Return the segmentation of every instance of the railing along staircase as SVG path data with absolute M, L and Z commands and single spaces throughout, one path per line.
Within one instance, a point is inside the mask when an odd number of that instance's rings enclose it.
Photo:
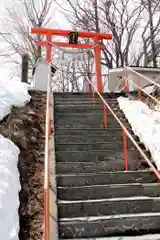
M 94 239 L 107 237 L 107 239 L 135 239 L 143 239 L 147 240 L 151 237 L 147 234 L 152 234 L 151 239 L 160 239 L 160 198 L 160 186 L 158 182 L 160 175 L 152 162 L 149 154 L 142 145 L 134 134 L 129 123 L 119 108 L 116 97 L 126 95 L 123 93 L 118 94 L 108 93 L 100 94 L 94 86 L 93 87 L 95 93 L 94 100 L 92 94 L 88 93 L 53 93 L 54 113 L 54 127 L 55 149 L 57 192 L 58 224 L 58 229 L 59 239 Z M 149 168 L 145 167 L 140 163 L 144 161 L 148 164 Z M 138 85 L 138 89 L 142 90 Z M 129 235 L 129 238 L 124 237 Z

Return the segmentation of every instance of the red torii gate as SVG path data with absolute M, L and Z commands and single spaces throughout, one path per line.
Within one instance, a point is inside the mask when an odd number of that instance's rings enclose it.
M 101 61 L 101 50 L 105 47 L 98 42 L 101 40 L 111 40 L 113 35 L 109 34 L 100 33 L 88 32 L 75 32 L 68 30 L 46 29 L 48 28 L 32 28 L 30 33 L 34 34 L 46 36 L 46 41 L 37 41 L 38 46 L 42 46 L 46 47 L 46 61 L 50 63 L 51 63 L 52 59 L 52 47 L 55 45 L 59 47 L 66 47 L 83 49 L 87 49 L 94 48 L 95 60 L 96 69 L 97 87 L 99 92 L 103 91 L 102 86 L 102 82 Z M 67 42 L 52 42 L 52 36 L 55 36 L 70 37 L 70 42 L 66 43 Z M 77 43 L 78 37 L 83 38 L 88 38 L 93 39 L 94 43 L 92 44 L 79 44 Z

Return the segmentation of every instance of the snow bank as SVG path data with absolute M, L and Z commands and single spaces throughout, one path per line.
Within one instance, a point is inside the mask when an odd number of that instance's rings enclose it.
M 19 107 L 21 107 L 30 100 L 30 96 L 28 93 L 28 84 L 23 83 L 18 81 L 4 81 L 0 80 L 0 120 L 1 120 L 7 115 L 10 113 L 10 110 L 13 105 Z
M 7 139 L 0 135 L 0 233 L 1 237 L 0 238 L 6 240 L 18 240 L 19 224 L 18 207 L 19 209 L 19 192 L 20 190 L 19 175 L 17 167 L 18 161 L 19 149 L 8 139 Z
M 150 94 L 154 92 L 155 90 L 155 85 L 151 85 L 151 86 L 144 87 L 143 89 L 146 93 Z
M 130 100 L 128 98 L 120 97 L 119 96 L 118 101 L 120 109 L 124 112 L 125 115 L 132 127 L 134 133 L 140 138 L 141 142 L 145 145 L 146 149 L 150 151 L 153 159 L 159 171 L 160 169 L 160 112 L 157 112 L 152 110 L 144 103 L 140 101 Z
M 19 196 L 20 186 L 18 168 L 17 169 L 19 151 L 18 147 L 8 139 L 7 139 L 0 135 L 0 239 L 5 240 L 17 240 L 19 239 L 18 235 L 19 231 L 19 218 L 18 214 L 19 202 Z M 10 113 L 10 110 L 13 105 L 19 107 L 24 106 L 26 102 L 30 101 L 30 97 L 28 93 L 28 85 L 17 81 L 12 82 L 12 81 L 0 81 L 0 120 Z

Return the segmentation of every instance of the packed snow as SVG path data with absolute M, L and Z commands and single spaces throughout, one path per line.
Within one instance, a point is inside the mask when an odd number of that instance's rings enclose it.
M 17 166 L 18 162 L 18 157 L 20 152 L 17 146 L 13 142 L 6 138 L 0 135 L 0 235 L 0 239 L 7 240 L 17 240 L 19 239 L 18 235 L 19 231 L 19 218 L 18 214 L 19 202 L 19 193 L 20 189 L 19 174 Z M 28 85 L 17 81 L 12 82 L 12 81 L 0 81 L 0 120 L 3 120 L 4 117 L 9 114 L 12 106 L 22 107 L 30 100 L 30 96 L 28 93 Z
M 10 113 L 10 110 L 13 105 L 19 107 L 25 106 L 23 105 L 30 100 L 30 97 L 28 93 L 28 87 L 30 87 L 26 84 L 18 81 L 4 81 L 0 80 L 0 120 L 1 120 L 7 115 Z
M 144 103 L 140 101 L 132 100 L 127 99 L 129 98 L 119 97 L 118 100 L 119 106 L 122 111 L 123 111 L 131 126 L 134 133 L 139 137 L 141 142 L 145 145 L 146 149 L 150 151 L 153 160 L 156 165 L 158 170 L 160 170 L 160 142 L 159 138 L 160 134 L 160 112 L 152 110 Z

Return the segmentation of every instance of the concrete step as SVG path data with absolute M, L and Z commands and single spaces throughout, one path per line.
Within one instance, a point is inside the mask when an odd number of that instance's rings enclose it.
M 111 142 L 108 138 L 108 142 L 98 142 L 90 144 L 86 142 L 87 143 L 68 143 L 62 144 L 64 143 L 56 144 L 56 151 L 89 151 L 96 150 L 94 151 L 105 150 L 122 150 L 123 152 L 123 142 L 121 141 L 115 141 Z M 129 139 L 128 141 L 127 148 L 128 150 L 132 150 L 136 149 L 132 142 Z
M 95 98 L 94 102 L 92 98 L 88 99 L 90 98 L 86 99 L 56 99 L 54 100 L 54 104 L 55 106 L 63 104 L 66 105 L 82 105 L 80 104 L 85 105 L 96 105 L 94 104 L 98 105 L 103 104 L 102 100 L 99 98 Z M 103 99 L 109 104 L 118 104 L 117 99 Z
M 123 214 L 131 214 L 152 212 L 153 213 L 160 212 L 160 198 L 153 198 L 135 197 L 133 198 L 116 198 L 100 200 L 78 201 L 69 201 L 65 202 L 61 201 L 58 202 L 58 206 L 59 218 L 73 218 L 79 217 L 100 216 L 114 215 Z
M 125 172 L 118 171 L 116 172 L 94 173 L 69 174 L 63 175 L 57 175 L 57 182 L 58 186 L 65 187 L 87 186 L 96 185 L 104 185 L 113 184 L 120 183 L 118 184 L 137 183 L 155 183 L 157 182 L 157 178 L 153 172 L 143 171 L 131 171 Z
M 88 186 L 72 187 L 58 187 L 58 199 L 61 200 L 70 200 L 74 201 L 79 200 L 103 199 L 108 198 L 122 198 L 139 196 L 156 197 L 160 197 L 160 184 L 156 183 L 144 184 L 134 183 L 136 184 L 127 184 L 99 185 Z
M 103 114 L 103 108 L 98 106 L 94 106 L 90 105 L 89 107 L 76 106 L 71 108 L 72 107 L 61 106 L 60 108 L 59 106 L 55 107 L 54 112 L 55 110 L 56 114 L 58 114 L 63 111 L 64 113 L 69 112 L 71 112 L 75 114 L 78 113 L 91 113 L 91 112 L 95 114 L 99 114 L 101 111 Z M 116 114 L 117 108 L 117 107 L 113 107 L 112 109 Z
M 83 101 L 69 101 L 63 100 L 65 101 L 61 101 L 55 102 L 54 107 L 55 109 L 64 108 L 64 107 L 67 108 L 87 108 L 91 109 L 89 108 L 98 109 L 103 109 L 104 107 L 104 103 L 101 101 L 100 101 L 96 103 L 95 104 L 90 101 L 89 102 Z M 118 105 L 119 106 L 117 101 L 116 100 L 114 101 L 105 100 L 108 105 L 112 108 L 117 107 L 118 109 Z
M 62 174 L 89 173 L 103 173 L 108 171 L 112 172 L 117 171 L 124 171 L 124 160 L 122 159 L 118 159 L 116 158 L 115 160 L 103 161 L 91 162 L 93 161 L 87 162 L 75 162 L 75 160 L 74 158 L 74 162 L 57 162 L 56 167 L 57 174 Z M 138 161 L 135 159 L 129 159 L 129 169 L 132 170 L 136 170 L 138 165 Z
M 110 237 L 94 238 L 94 240 L 160 240 L 160 234 L 144 234 L 146 235 L 130 236 L 124 236 Z M 79 238 L 77 239 L 73 238 L 71 239 L 73 240 L 93 240 L 93 238 Z M 60 240 L 65 240 L 61 238 Z M 68 239 L 68 240 L 72 240 L 70 239 Z
M 70 92 L 66 93 L 62 92 L 60 93 L 57 92 L 53 93 L 54 98 L 57 99 L 70 99 L 68 98 L 75 99 L 75 98 L 86 99 L 91 98 L 93 93 L 91 93 L 77 92 L 79 93 L 75 92 L 74 93 Z M 124 93 L 102 93 L 102 96 L 105 98 L 114 99 L 121 96 L 126 96 L 126 94 Z M 98 99 L 99 97 L 95 92 L 95 97 L 96 95 Z
M 78 112 L 65 111 L 65 113 L 63 110 L 59 110 L 55 112 L 55 117 L 67 117 L 71 118 L 73 117 L 78 118 L 82 117 L 81 118 L 85 117 L 86 118 L 90 118 L 94 119 L 95 117 L 99 118 L 99 117 L 103 118 L 104 114 L 103 111 L 90 111 L 80 112 L 76 111 Z M 119 111 L 115 113 L 117 114 L 116 115 L 119 117 L 123 116 L 124 118 L 124 114 L 120 111 Z M 107 116 L 111 117 L 109 118 L 114 118 L 112 114 L 111 114 L 109 110 L 107 113 Z
M 146 213 L 144 214 L 121 215 L 119 215 L 106 217 L 106 216 L 99 218 L 96 217 L 89 220 L 85 218 L 79 219 L 75 219 L 73 218 L 65 222 L 62 218 L 59 223 L 59 237 L 64 239 L 75 238 L 91 238 L 102 237 L 113 236 L 120 235 L 118 234 L 124 235 L 124 234 L 132 236 L 134 234 L 140 234 L 155 233 L 160 232 L 160 213 Z
M 121 150 L 116 150 L 118 151 L 112 150 L 96 151 L 92 150 L 94 151 L 80 151 L 82 152 L 76 151 L 56 151 L 56 161 L 59 162 L 65 162 L 63 163 L 70 162 L 74 163 L 77 162 L 90 162 L 92 163 L 99 162 L 103 161 L 106 162 L 110 160 L 115 162 L 116 159 L 118 161 L 123 159 L 123 151 Z M 129 150 L 131 151 L 127 151 L 128 155 L 128 159 L 133 161 L 135 158 L 138 162 L 141 159 L 140 154 L 136 151 L 138 150 Z
M 69 144 L 76 143 L 80 143 L 78 144 L 85 143 L 92 144 L 97 143 L 102 141 L 107 142 L 109 138 L 110 142 L 117 141 L 122 141 L 122 134 L 116 135 L 118 136 L 114 136 L 108 133 L 104 135 L 95 135 L 91 134 L 79 135 L 56 135 L 55 138 L 56 144 L 60 144 L 71 143 Z
M 55 125 L 55 129 L 59 129 L 63 128 L 68 129 L 83 129 L 87 128 L 90 129 L 95 128 L 95 129 L 99 128 L 104 129 L 104 125 L 102 121 L 100 124 L 77 124 L 79 123 L 75 124 L 77 123 L 64 124 L 66 123 L 62 124 L 56 123 Z M 117 128 L 118 126 L 118 122 L 116 126 Z M 115 128 L 115 125 L 114 126 Z
M 95 116 L 93 117 L 95 118 L 90 117 L 92 118 L 81 116 L 82 117 L 77 117 L 73 116 L 73 117 L 64 116 L 62 117 L 56 117 L 54 123 L 60 125 L 68 124 L 69 125 L 74 124 L 78 124 L 86 126 L 87 125 L 100 125 L 104 124 L 104 119 L 103 117 Z M 107 123 L 110 124 L 114 125 L 116 125 L 114 126 L 119 125 L 119 124 L 116 119 L 112 116 L 113 117 L 107 117 Z M 119 120 L 122 121 L 122 122 L 127 124 L 128 123 L 127 119 L 123 118 L 125 117 L 120 117 Z
M 94 127 L 86 128 L 86 127 L 82 129 L 69 128 L 69 129 L 61 127 L 62 128 L 56 128 L 56 133 L 55 131 L 56 136 L 59 135 L 75 135 L 79 137 L 80 136 L 88 135 L 89 136 L 93 136 L 91 135 L 98 136 L 103 136 L 101 137 L 109 135 L 110 136 L 122 136 L 122 128 L 120 127 L 111 127 L 107 129 L 101 128 L 97 127 L 99 128 L 92 128 Z
M 55 123 L 55 128 L 58 129 L 64 128 L 69 129 L 67 128 L 71 129 L 75 128 L 76 129 L 87 129 L 85 128 L 92 129 L 97 129 L 99 128 L 104 129 L 104 122 L 102 121 L 99 123 L 95 124 L 89 123 L 91 124 L 87 124 L 87 122 L 83 124 L 84 123 L 75 123 L 73 122 L 69 124 L 65 123 L 59 124 L 60 123 Z M 118 128 L 122 129 L 118 122 L 114 121 L 112 121 L 108 123 L 107 128 L 109 129 Z M 124 124 L 127 129 L 131 130 L 131 127 L 129 123 L 126 123 Z
M 72 111 L 77 112 L 79 111 L 77 110 L 86 112 L 89 111 L 103 111 L 103 105 L 99 104 L 100 105 L 95 104 L 97 105 L 81 105 L 83 104 L 79 105 L 66 105 L 62 104 L 64 105 L 61 104 L 60 106 L 60 104 L 54 107 L 55 112 L 56 111 L 58 111 L 62 110 L 66 112 L 67 111 Z M 118 108 L 118 103 L 117 105 L 113 104 L 112 109 L 114 111 L 118 111 L 116 110 L 120 108 Z

